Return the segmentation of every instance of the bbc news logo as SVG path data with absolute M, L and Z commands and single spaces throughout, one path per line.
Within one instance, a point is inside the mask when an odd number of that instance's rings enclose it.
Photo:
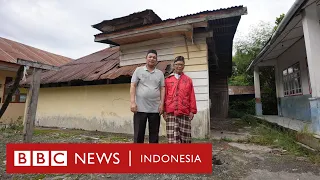
M 14 166 L 67 166 L 67 151 L 14 151 Z
M 212 144 L 92 144 L 76 143 L 78 144 L 56 143 L 22 144 L 7 144 L 6 153 L 6 173 L 64 173 L 128 173 L 206 173 L 204 174 L 212 173 Z

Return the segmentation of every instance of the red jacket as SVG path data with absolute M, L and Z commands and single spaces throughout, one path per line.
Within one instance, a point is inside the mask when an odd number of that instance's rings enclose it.
M 176 116 L 181 115 L 189 115 L 191 111 L 194 114 L 198 113 L 197 112 L 196 101 L 192 79 L 187 76 L 183 73 L 182 73 L 179 79 L 178 79 L 172 74 L 165 79 L 165 92 L 164 111 L 167 113 L 172 113 Z

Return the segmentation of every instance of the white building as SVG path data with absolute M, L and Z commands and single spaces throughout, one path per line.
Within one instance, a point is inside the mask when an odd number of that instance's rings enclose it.
M 293 129 L 302 129 L 304 125 L 308 125 L 311 131 L 319 135 L 320 133 L 320 0 L 296 0 L 284 18 L 276 31 L 256 58 L 252 62 L 248 68 L 254 68 L 254 76 L 256 103 L 256 115 L 263 116 L 261 101 L 259 75 L 259 67 L 264 66 L 275 66 L 276 87 L 278 103 L 278 117 L 266 117 L 266 119 L 273 119 L 273 121 L 283 125 L 286 122 L 292 121 L 297 127 Z M 278 121 L 283 121 L 282 123 Z

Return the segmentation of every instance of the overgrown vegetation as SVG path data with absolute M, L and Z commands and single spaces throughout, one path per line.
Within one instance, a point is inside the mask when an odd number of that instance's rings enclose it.
M 253 59 L 255 59 L 261 50 L 265 45 L 272 35 L 282 20 L 285 14 L 281 14 L 280 16 L 276 18 L 275 25 L 269 24 L 270 23 L 261 22 L 251 29 L 247 35 L 236 40 L 234 44 L 235 53 L 233 57 L 233 72 L 228 84 L 234 86 L 253 86 L 253 69 L 247 70 L 248 67 Z M 275 83 L 275 76 L 274 67 L 260 67 L 260 82 L 262 94 L 262 101 L 263 113 L 271 115 L 277 114 L 276 90 Z M 237 109 L 231 109 L 231 115 L 237 115 Z
M 2 124 L 1 128 L 0 130 L 3 131 L 12 131 L 19 132 L 23 130 L 23 120 L 21 116 L 16 120 L 14 121 L 15 120 L 11 120 L 10 123 L 6 124 Z
M 245 115 L 247 114 L 254 115 L 255 111 L 255 99 L 250 99 L 252 100 L 240 100 L 230 101 L 229 106 L 229 117 L 234 118 L 240 118 Z
M 279 126 L 259 119 L 253 116 L 245 115 L 240 119 L 253 127 L 251 131 L 252 136 L 246 140 L 240 142 L 253 143 L 263 145 L 271 146 L 277 148 L 281 148 L 285 150 L 289 153 L 298 156 L 308 157 L 313 163 L 320 164 L 320 152 L 314 152 L 298 144 L 297 143 L 297 138 L 300 132 L 296 132 L 292 130 L 289 130 Z

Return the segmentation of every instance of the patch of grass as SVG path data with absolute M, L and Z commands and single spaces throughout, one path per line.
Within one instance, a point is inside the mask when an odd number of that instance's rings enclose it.
M 318 154 L 320 153 L 316 154 L 310 157 L 310 160 L 316 164 L 319 165 L 320 163 L 320 154 Z
M 35 128 L 33 134 L 36 135 L 44 135 L 54 133 L 58 133 L 61 131 L 57 129 L 41 129 Z
M 237 127 L 238 128 L 243 128 L 249 125 L 247 122 L 242 119 L 238 119 L 233 121 L 233 125 Z
M 11 119 L 10 123 L 6 124 L 0 124 L 2 125 L 0 131 L 5 132 L 21 132 L 23 129 L 23 121 L 21 116 L 16 120 L 15 121 Z
M 220 139 L 223 141 L 228 142 L 232 142 L 234 141 L 230 138 L 224 137 Z
M 85 137 L 86 142 L 87 141 L 89 141 L 94 140 L 90 137 Z
M 243 122 L 243 123 L 247 123 L 246 124 L 254 127 L 258 125 L 259 125 L 260 120 L 257 118 L 251 115 L 244 115 L 246 116 L 242 116 L 241 119 Z
M 112 136 L 114 137 L 110 137 L 110 141 L 113 142 L 129 142 L 129 140 L 127 138 L 119 136 Z
M 268 127 L 264 125 L 260 125 L 253 130 L 253 134 L 256 135 L 249 138 L 250 142 L 262 145 L 266 145 L 285 148 L 284 149 L 297 155 L 302 155 L 302 150 L 301 146 L 295 143 L 295 136 L 289 132 L 283 132 L 273 128 Z
M 309 158 L 313 163 L 320 164 L 320 152 L 314 152 L 296 143 L 297 141 L 297 137 L 302 134 L 309 136 L 314 136 L 308 131 L 308 127 L 304 127 L 303 131 L 299 132 L 296 132 L 292 130 L 289 130 L 276 124 L 267 122 L 255 117 L 251 115 L 246 115 L 241 118 L 241 120 L 252 127 L 251 132 L 251 137 L 246 140 L 238 140 L 238 142 L 245 143 L 252 143 L 261 145 L 265 145 L 285 149 L 289 153 L 298 156 L 304 156 Z
M 45 178 L 47 176 L 44 174 L 39 174 L 37 175 L 33 178 L 31 179 L 37 180 L 41 180 Z
M 296 143 L 296 133 L 292 131 L 285 130 L 277 128 L 273 126 L 272 127 L 262 124 L 258 124 L 252 131 L 253 136 L 251 137 L 246 141 L 249 143 L 253 143 L 261 145 L 265 145 L 280 148 L 287 150 L 287 152 L 293 155 L 299 156 L 303 156 L 307 157 L 314 163 L 319 164 L 320 162 L 320 156 L 319 152 L 313 152 L 303 147 Z
M 64 138 L 68 138 L 73 136 L 73 134 L 65 133 L 59 133 L 59 137 Z

